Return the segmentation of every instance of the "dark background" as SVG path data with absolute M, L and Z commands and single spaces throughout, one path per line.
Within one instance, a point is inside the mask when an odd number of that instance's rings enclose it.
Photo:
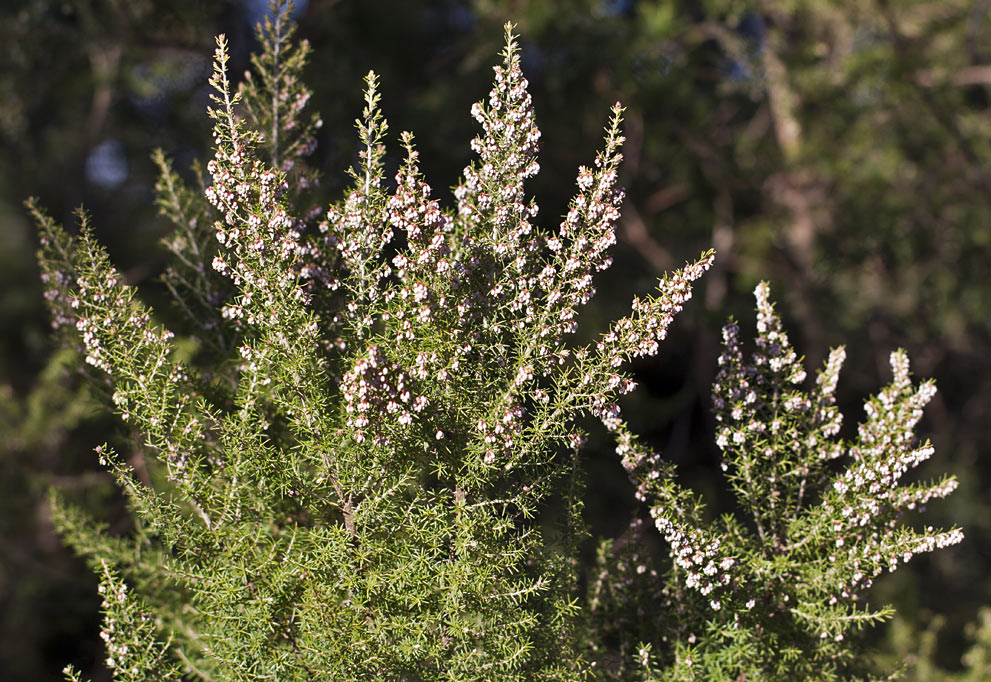
M 381 75 L 382 105 L 393 131 L 414 131 L 427 177 L 441 196 L 456 182 L 476 130 L 467 110 L 487 94 L 506 19 L 516 21 L 542 139 L 541 174 L 532 184 L 545 228 L 553 228 L 565 209 L 579 164 L 591 162 L 613 101 L 627 105 L 625 183 L 628 193 L 614 268 L 602 276 L 582 333 L 591 333 L 625 311 L 633 294 L 650 291 L 659 274 L 714 246 L 718 258 L 656 361 L 635 366 L 642 388 L 625 408 L 633 424 L 680 467 L 686 481 L 704 494 L 713 513 L 733 509 L 719 479 L 709 400 L 721 324 L 733 314 L 752 337 L 752 289 L 759 280 L 768 279 L 795 344 L 813 369 L 833 345 L 846 344 L 849 358 L 838 387 L 848 434 L 855 430 L 863 399 L 888 380 L 887 356 L 897 346 L 908 349 L 917 377 L 935 377 L 940 391 L 919 431 L 937 447 L 921 475 L 956 474 L 961 490 L 926 512 L 927 523 L 962 526 L 968 538 L 959 547 L 917 559 L 875 588 L 875 599 L 895 602 L 899 620 L 873 635 L 881 659 L 924 656 L 933 678 L 916 669 L 909 679 L 949 679 L 968 644 L 968 626 L 991 598 L 991 281 L 991 0 L 767 0 L 763 2 L 650 0 L 311 0 L 297 8 L 301 34 L 316 48 L 306 75 L 324 121 L 316 157 L 327 202 L 337 197 L 356 149 L 352 121 L 360 112 L 363 74 L 371 67 Z M 103 514 L 112 527 L 126 528 L 122 507 L 90 450 L 118 428 L 112 419 L 96 415 L 85 388 L 72 378 L 50 339 L 34 255 L 38 239 L 20 203 L 30 194 L 70 225 L 72 209 L 84 203 L 117 265 L 154 300 L 166 225 L 154 212 L 152 149 L 162 147 L 181 169 L 208 153 L 207 86 L 214 35 L 224 31 L 231 40 L 234 73 L 242 73 L 254 44 L 251 27 L 265 12 L 261 0 L 204 3 L 191 0 L 4 0 L 0 13 L 0 681 L 55 680 L 68 661 L 104 680 L 95 579 L 56 539 L 48 519 L 46 490 L 54 484 Z M 605 440 L 592 439 L 587 515 L 594 534 L 616 535 L 635 511 L 631 491 Z

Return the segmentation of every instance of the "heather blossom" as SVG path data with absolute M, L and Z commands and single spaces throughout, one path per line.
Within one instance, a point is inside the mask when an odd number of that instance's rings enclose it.
M 666 276 L 591 344 L 574 342 L 581 309 L 595 294 L 595 274 L 611 266 L 621 202 L 622 106 L 613 107 L 601 152 L 577 173 L 575 194 L 557 226 L 542 226 L 525 182 L 538 172 L 539 132 L 511 25 L 490 93 L 469 111 L 481 128 L 449 208 L 424 179 L 412 133 L 399 135 L 400 162 L 393 178 L 385 177 L 387 130 L 375 74 L 368 74 L 351 184 L 332 206 L 313 205 L 317 176 L 307 164 L 321 119 L 305 113 L 310 94 L 299 78 L 309 47 L 292 41 L 289 6 L 280 4 L 257 32 L 262 50 L 238 90 L 231 83 L 226 39 L 218 37 L 213 78 L 214 149 L 195 189 L 186 184 L 159 151 L 158 205 L 177 230 L 164 243 L 176 258 L 162 279 L 174 300 L 170 330 L 113 267 L 82 214 L 75 239 L 31 204 L 42 233 L 41 264 L 54 322 L 131 436 L 126 457 L 103 445 L 97 453 L 127 496 L 135 521 L 130 537 L 115 537 L 64 498 L 55 497 L 54 516 L 61 531 L 101 574 L 108 664 L 116 679 L 330 679 L 517 680 L 835 679 L 860 668 L 849 631 L 886 615 L 857 603 L 876 577 L 921 554 L 959 542 L 962 533 L 900 525 L 899 515 L 952 492 L 954 480 L 903 485 L 903 478 L 933 452 L 912 433 L 935 388 L 912 383 L 905 353 L 892 353 L 893 382 L 870 401 L 856 440 L 843 440 L 834 395 L 845 350 L 834 350 L 808 390 L 806 372 L 772 306 L 767 284 L 758 286 L 756 351 L 745 361 L 738 325 L 727 324 L 713 402 L 725 481 L 737 496 L 740 514 L 709 519 L 698 495 L 679 483 L 674 467 L 634 434 L 622 416 L 621 398 L 636 389 L 627 364 L 655 354 L 715 257 L 711 251 Z M 603 425 L 642 509 L 622 537 L 603 542 L 587 582 L 581 574 L 583 456 L 592 417 Z
M 616 451 L 636 488 L 636 498 L 647 503 L 655 526 L 666 540 L 672 564 L 670 579 L 699 594 L 701 600 L 662 598 L 668 614 L 680 623 L 674 631 L 707 631 L 699 645 L 717 647 L 693 659 L 690 647 L 665 654 L 664 637 L 639 650 L 641 668 L 657 676 L 666 664 L 669 673 L 702 663 L 710 680 L 731 672 L 777 670 L 778 680 L 805 669 L 754 654 L 746 664 L 719 661 L 727 631 L 751 644 L 771 635 L 770 622 L 791 624 L 774 636 L 816 653 L 827 666 L 816 675 L 842 670 L 849 632 L 886 617 L 890 610 L 864 608 L 859 603 L 879 575 L 909 561 L 914 555 L 954 545 L 964 539 L 960 529 L 938 530 L 928 525 L 918 531 L 898 523 L 904 513 L 955 490 L 955 479 L 900 485 L 900 480 L 934 452 L 929 442 L 919 443 L 913 432 L 936 388 L 929 381 L 913 387 L 904 351 L 891 353 L 892 382 L 865 404 L 866 419 L 851 443 L 839 438 L 841 419 L 834 397 L 845 349 L 833 349 L 810 391 L 801 389 L 808 378 L 770 301 L 769 287 L 764 282 L 757 287 L 757 339 L 749 362 L 744 358 L 739 326 L 733 321 L 723 329 L 723 351 L 713 393 L 718 445 L 723 454 L 722 468 L 738 500 L 743 518 L 727 516 L 706 524 L 698 497 L 675 482 L 673 467 L 639 441 L 612 412 L 602 420 L 618 436 Z M 594 606 L 606 614 L 651 589 L 642 584 L 616 596 L 618 603 Z M 609 556 L 602 556 L 602 581 L 609 582 Z M 643 535 L 638 519 L 628 534 Z M 635 642 L 626 639 L 623 649 L 631 652 Z M 611 568 L 622 572 L 621 562 Z

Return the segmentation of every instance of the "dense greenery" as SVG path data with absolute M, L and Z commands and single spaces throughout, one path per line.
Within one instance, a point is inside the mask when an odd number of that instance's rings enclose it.
M 978 274 L 987 260 L 988 86 L 982 79 L 988 19 L 968 2 L 918 2 L 865 8 L 856 3 L 766 3 L 750 13 L 722 1 L 684 8 L 674 3 L 399 3 L 311 5 L 302 29 L 318 46 L 312 71 L 325 121 L 313 163 L 327 173 L 310 193 L 319 205 L 338 195 L 351 150 L 341 127 L 361 104 L 347 94 L 370 63 L 382 72 L 391 120 L 418 131 L 424 169 L 439 187 L 455 183 L 470 119 L 458 115 L 480 91 L 499 25 L 509 16 L 519 22 L 525 42 L 523 57 L 543 131 L 540 176 L 532 181 L 547 216 L 565 211 L 570 178 L 609 103 L 620 97 L 626 106 L 626 160 L 620 171 L 629 191 L 618 228 L 620 268 L 605 272 L 579 339 L 592 339 L 627 302 L 630 288 L 645 291 L 653 268 L 665 268 L 711 245 L 720 249 L 715 267 L 701 282 L 704 306 L 689 307 L 661 366 L 638 362 L 634 371 L 646 390 L 623 399 L 627 416 L 677 462 L 716 513 L 735 508 L 713 461 L 713 424 L 702 415 L 716 367 L 715 331 L 729 310 L 746 320 L 744 292 L 769 276 L 813 368 L 834 344 L 848 342 L 853 369 L 844 373 L 838 396 L 846 414 L 883 379 L 890 348 L 905 344 L 921 374 L 937 376 L 940 387 L 923 428 L 937 444 L 932 471 L 966 471 L 961 491 L 929 512 L 967 529 L 968 542 L 934 562 L 915 562 L 877 587 L 900 607 L 887 656 L 910 663 L 912 679 L 944 679 L 950 674 L 932 665 L 958 666 L 965 622 L 987 601 L 987 472 L 976 463 L 988 444 L 982 386 L 987 377 L 987 290 Z M 4 375 L 15 401 L 4 401 L 3 630 L 0 674 L 39 680 L 41 660 L 51 663 L 80 642 L 78 613 L 94 606 L 90 589 L 47 533 L 45 489 L 52 482 L 76 502 L 84 501 L 121 534 L 129 523 L 86 450 L 117 429 L 94 409 L 93 389 L 63 376 L 77 361 L 63 353 L 36 382 L 42 335 L 25 251 L 32 239 L 15 206 L 30 191 L 65 216 L 85 197 L 101 239 L 146 300 L 160 302 L 165 290 L 148 285 L 156 263 L 145 245 L 161 226 L 151 220 L 149 148 L 162 144 L 183 176 L 199 145 L 195 123 L 206 42 L 218 20 L 232 36 L 235 63 L 247 65 L 246 41 L 238 25 L 240 8 L 217 5 L 212 16 L 184 3 L 51 3 L 37 2 L 7 12 L 2 133 L 10 156 L 4 156 Z M 595 531 L 615 536 L 632 506 L 603 509 L 604 501 L 629 498 L 618 476 L 622 471 L 593 432 L 586 517 Z M 123 143 L 128 172 L 120 188 L 98 184 L 84 171 L 108 137 Z M 792 154 L 780 153 L 790 111 L 780 105 L 783 87 L 798 133 Z M 127 429 L 115 442 L 132 462 L 142 461 Z M 927 626 L 927 608 L 946 612 L 948 627 Z M 393 144 L 384 160 L 392 176 L 402 146 Z M 178 331 L 175 312 L 157 304 L 156 311 Z M 232 292 L 221 278 L 219 297 Z
M 167 242 L 175 257 L 164 278 L 176 309 L 178 336 L 158 323 L 99 246 L 84 212 L 74 240 L 31 202 L 42 236 L 41 267 L 55 326 L 92 369 L 86 370 L 142 441 L 129 463 L 104 444 L 96 450 L 127 497 L 135 527 L 124 537 L 111 534 L 79 507 L 53 497 L 56 525 L 101 574 L 107 663 L 116 679 L 169 679 L 183 674 L 209 679 L 701 679 L 746 677 L 840 679 L 869 674 L 877 665 L 849 633 L 888 615 L 856 604 L 875 577 L 920 553 L 960 542 L 961 531 L 914 530 L 897 522 L 903 512 L 953 491 L 954 479 L 900 487 L 900 477 L 933 453 L 912 434 L 934 386 L 911 386 L 905 353 L 892 353 L 893 383 L 870 401 L 856 440 L 836 439 L 841 421 L 833 396 L 844 350 L 834 349 L 809 394 L 798 388 L 807 378 L 762 285 L 757 288 L 757 350 L 746 364 L 735 324 L 727 325 L 714 396 L 724 468 L 746 514 L 706 524 L 695 495 L 676 482 L 672 468 L 639 442 L 621 417 L 616 399 L 636 388 L 621 368 L 633 358 L 655 355 L 698 278 L 713 264 L 712 252 L 670 275 L 590 345 L 573 342 L 577 312 L 594 296 L 593 274 L 609 268 L 623 193 L 617 187 L 623 109 L 617 104 L 594 167 L 581 167 L 567 215 L 557 230 L 540 229 L 523 181 L 537 174 L 538 129 L 511 29 L 489 98 L 471 108 L 482 129 L 450 210 L 441 208 L 423 179 L 411 133 L 400 135 L 406 158 L 389 186 L 384 167 L 386 132 L 374 74 L 368 74 L 365 109 L 357 124 L 362 148 L 345 198 L 324 213 L 306 200 L 315 178 L 305 167 L 321 119 L 303 114 L 310 92 L 299 82 L 309 46 L 292 47 L 288 7 L 258 30 L 263 50 L 237 93 L 229 82 L 227 41 L 219 37 L 213 77 L 214 154 L 195 192 L 159 153 L 158 205 L 178 230 Z M 594 586 L 579 588 L 585 417 L 595 417 L 617 437 L 617 453 L 669 549 L 669 561 L 603 543 Z M 645 529 L 634 519 L 630 542 Z M 557 523 L 539 520 L 556 507 Z

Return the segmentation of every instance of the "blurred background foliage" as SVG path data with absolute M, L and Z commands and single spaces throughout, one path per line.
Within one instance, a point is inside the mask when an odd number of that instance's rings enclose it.
M 625 183 L 628 190 L 615 267 L 602 278 L 584 333 L 592 334 L 654 283 L 658 274 L 713 246 L 719 258 L 657 361 L 635 367 L 642 389 L 625 407 L 632 423 L 674 461 L 715 512 L 731 511 L 718 470 L 708 406 L 721 325 L 730 314 L 749 324 L 754 284 L 767 278 L 797 346 L 816 367 L 832 345 L 847 344 L 849 359 L 839 390 L 849 432 L 855 428 L 863 398 L 887 381 L 887 355 L 897 346 L 908 349 L 916 375 L 936 377 L 940 391 L 921 428 L 937 447 L 925 475 L 946 471 L 959 475 L 962 489 L 931 513 L 930 522 L 964 527 L 964 545 L 923 558 L 876 586 L 876 599 L 895 602 L 900 616 L 873 636 L 880 664 L 907 666 L 907 680 L 991 680 L 991 609 L 991 541 L 991 227 L 991 0 L 314 0 L 296 3 L 301 32 L 315 47 L 308 79 L 324 121 L 316 157 L 325 199 L 334 198 L 356 153 L 352 122 L 360 110 L 361 77 L 371 67 L 382 77 L 383 106 L 393 130 L 415 131 L 426 175 L 442 197 L 469 158 L 468 142 L 476 132 L 468 107 L 487 93 L 506 19 L 517 23 L 543 141 L 540 176 L 531 184 L 549 229 L 564 212 L 578 165 L 590 161 L 612 102 L 627 105 Z M 234 72 L 243 72 L 253 45 L 252 26 L 266 12 L 264 0 L 15 0 L 0 7 L 0 609 L 0 680 L 55 680 L 70 660 L 103 680 L 95 581 L 51 533 L 45 491 L 58 486 L 102 511 L 111 526 L 127 528 L 126 513 L 90 450 L 122 428 L 95 409 L 96 403 L 72 370 L 79 360 L 53 348 L 33 255 L 37 239 L 20 204 L 30 194 L 70 224 L 72 209 L 84 203 L 118 267 L 154 301 L 165 256 L 158 243 L 165 229 L 153 206 L 152 150 L 160 146 L 183 169 L 208 150 L 207 85 L 213 36 L 224 31 L 232 41 Z M 638 510 L 607 441 L 594 439 L 589 461 L 588 520 L 593 533 L 616 536 Z

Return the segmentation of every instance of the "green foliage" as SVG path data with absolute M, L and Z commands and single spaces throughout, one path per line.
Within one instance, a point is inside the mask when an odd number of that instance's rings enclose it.
M 904 679 L 908 682 L 978 682 L 991 678 L 991 610 L 983 606 L 978 612 L 978 618 L 967 624 L 965 631 L 968 644 L 961 658 L 962 669 L 950 673 L 941 667 L 937 660 L 940 636 L 945 626 L 946 618 L 940 614 L 932 618 L 925 629 L 920 630 L 899 615 L 895 617 L 891 631 L 892 664 L 901 664 L 905 669 Z
M 299 81 L 309 48 L 290 46 L 289 8 L 281 5 L 258 31 L 263 51 L 238 91 L 229 80 L 227 40 L 218 37 L 213 78 L 214 155 L 190 189 L 159 151 L 158 206 L 176 230 L 165 242 L 175 259 L 163 277 L 181 322 L 167 330 L 111 263 L 81 211 L 76 239 L 30 204 L 43 234 L 40 259 L 54 321 L 106 386 L 111 408 L 143 443 L 126 461 L 106 445 L 96 449 L 128 500 L 134 528 L 117 536 L 59 495 L 52 496 L 56 525 L 101 574 L 109 666 L 117 679 L 340 679 L 467 680 L 844 679 L 869 667 L 852 632 L 889 614 L 855 605 L 875 576 L 918 553 L 955 543 L 962 535 L 897 525 L 899 512 L 952 491 L 952 482 L 898 487 L 899 477 L 931 453 L 911 433 L 933 386 L 911 387 L 905 354 L 892 355 L 893 383 L 869 403 L 857 440 L 841 441 L 833 394 L 843 352 L 834 351 L 810 393 L 796 388 L 806 377 L 762 286 L 758 288 L 758 351 L 746 365 L 730 324 L 714 399 L 729 480 L 744 513 L 707 523 L 696 495 L 676 482 L 671 467 L 641 445 L 621 418 L 617 400 L 635 388 L 623 365 L 656 352 L 696 281 L 713 264 L 712 252 L 661 279 L 655 294 L 633 300 L 632 312 L 587 346 L 573 341 L 578 312 L 594 295 L 593 274 L 609 267 L 623 192 L 617 189 L 623 109 L 616 105 L 594 166 L 579 168 L 576 192 L 557 231 L 541 228 L 524 182 L 537 174 L 538 131 L 515 37 L 510 28 L 489 98 L 471 108 L 481 130 L 450 209 L 442 207 L 423 178 L 412 134 L 400 136 L 405 155 L 392 184 L 385 175 L 386 126 L 373 73 L 368 75 L 364 113 L 357 123 L 361 150 L 344 198 L 323 212 L 304 205 L 315 178 L 304 166 L 320 118 L 302 114 L 310 92 Z M 626 539 L 601 546 L 599 573 L 581 590 L 577 558 L 586 533 L 582 517 L 582 451 L 590 416 L 618 435 L 618 454 L 670 550 L 668 558 L 650 552 L 645 524 L 637 520 Z

